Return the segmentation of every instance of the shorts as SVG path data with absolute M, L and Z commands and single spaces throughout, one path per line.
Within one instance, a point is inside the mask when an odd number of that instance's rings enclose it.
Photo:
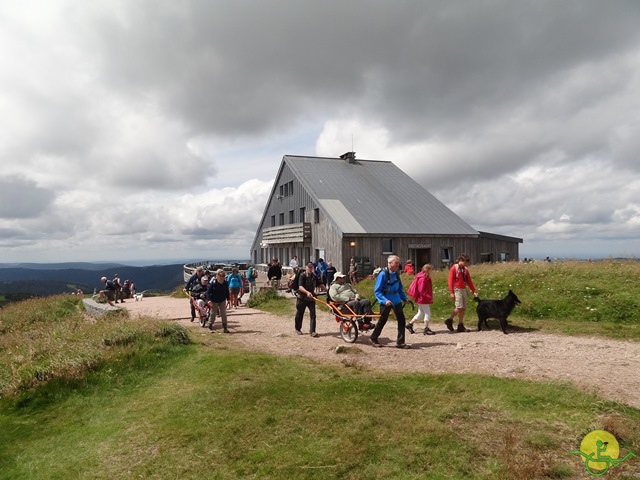
M 455 302 L 455 308 L 458 309 L 466 309 L 467 307 L 467 303 L 468 293 L 466 288 L 462 289 L 454 288 Z
M 115 298 L 115 292 L 112 290 L 102 290 L 98 293 L 103 294 L 104 294 L 109 301 L 113 301 Z
M 238 287 L 234 287 L 229 289 L 230 293 L 235 295 L 239 294 L 240 290 L 240 288 Z

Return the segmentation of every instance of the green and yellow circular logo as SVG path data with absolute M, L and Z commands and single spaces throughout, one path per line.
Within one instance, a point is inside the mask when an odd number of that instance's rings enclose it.
M 595 430 L 585 436 L 580 445 L 580 450 L 569 452 L 582 455 L 587 472 L 593 476 L 602 476 L 611 468 L 617 466 L 621 463 L 629 458 L 634 458 L 636 455 L 630 452 L 623 458 L 619 460 L 620 448 L 617 439 L 609 432 L 602 430 Z

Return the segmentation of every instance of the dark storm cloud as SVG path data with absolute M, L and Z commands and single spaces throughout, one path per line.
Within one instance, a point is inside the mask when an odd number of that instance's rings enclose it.
M 354 2 L 330 1 L 323 2 L 261 1 L 225 2 L 196 1 L 180 3 L 139 2 L 126 4 L 126 21 L 116 17 L 103 20 L 97 30 L 105 79 L 133 95 L 162 93 L 165 107 L 191 122 L 195 130 L 241 135 L 266 131 L 297 121 L 300 117 L 340 110 L 361 109 L 394 127 L 394 139 L 404 142 L 427 136 L 455 135 L 493 112 L 501 117 L 547 89 L 553 89 L 560 76 L 584 64 L 597 64 L 612 54 L 623 55 L 639 38 L 640 7 L 634 2 L 569 1 L 565 2 L 479 2 L 463 3 L 444 1 Z M 572 108 L 585 108 L 584 100 Z
M 40 242 L 41 253 L 61 249 L 140 254 L 192 245 L 248 250 L 282 154 L 338 155 L 354 144 L 360 158 L 391 160 L 478 229 L 547 241 L 629 235 L 640 222 L 639 200 L 640 104 L 640 2 L 617 0 L 482 0 L 455 3 L 449 0 L 377 1 L 218 0 L 58 1 L 25 0 L 0 9 L 0 52 L 6 60 L 0 87 L 0 150 L 5 178 L 17 179 L 28 198 L 22 205 L 0 206 L 0 230 L 61 240 L 59 246 Z M 118 246 L 104 240 L 106 234 L 118 238 Z
M 54 192 L 37 186 L 34 182 L 20 176 L 10 176 L 6 177 L 0 177 L 0 219 L 23 219 L 36 217 L 42 214 L 49 206 L 55 197 Z

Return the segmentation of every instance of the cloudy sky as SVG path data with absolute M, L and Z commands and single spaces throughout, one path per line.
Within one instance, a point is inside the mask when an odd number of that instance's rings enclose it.
M 360 159 L 391 160 L 476 229 L 524 238 L 520 256 L 600 257 L 640 255 L 640 4 L 635 0 L 476 0 L 350 1 L 261 0 L 0 0 L 0 262 L 106 261 L 246 258 L 283 154 L 337 156 L 353 148 Z

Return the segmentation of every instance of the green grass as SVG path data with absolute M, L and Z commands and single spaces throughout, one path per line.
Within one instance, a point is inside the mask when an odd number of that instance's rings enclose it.
M 569 453 L 592 428 L 615 425 L 622 447 L 637 451 L 640 444 L 640 412 L 581 393 L 572 387 L 468 375 L 398 375 L 324 366 L 309 361 L 234 351 L 217 338 L 212 345 L 171 346 L 124 359 L 90 374 L 84 382 L 52 386 L 2 401 L 0 417 L 0 478 L 23 479 L 89 478 L 96 479 L 129 478 L 372 478 L 544 478 L 556 471 L 580 473 L 580 462 Z

